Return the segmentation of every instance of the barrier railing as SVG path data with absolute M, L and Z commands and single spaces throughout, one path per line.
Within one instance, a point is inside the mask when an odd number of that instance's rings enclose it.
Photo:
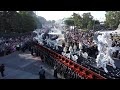
M 65 68 L 60 68 L 59 66 L 60 70 L 60 73 L 63 74 L 62 71 L 62 70 L 66 71 L 64 74 L 65 77 L 66 73 L 68 75 L 69 74 L 70 75 L 72 74 L 68 71 L 67 70 L 69 69 L 73 71 L 71 72 L 74 72 L 74 75 L 73 74 L 72 77 L 74 76 L 75 79 L 76 78 L 93 79 L 106 79 L 106 78 L 90 70 L 86 68 L 81 65 L 80 65 L 65 57 L 47 48 L 41 45 L 35 44 L 35 48 L 37 48 L 37 50 L 41 51 L 39 52 L 41 57 L 42 57 L 43 60 L 47 60 L 45 61 L 48 62 L 48 59 L 53 58 L 54 59 L 53 63 L 51 60 L 52 63 L 51 64 L 53 67 L 55 62 L 59 63 L 60 62 L 62 66 L 63 67 Z M 50 63 L 50 60 L 49 61 Z

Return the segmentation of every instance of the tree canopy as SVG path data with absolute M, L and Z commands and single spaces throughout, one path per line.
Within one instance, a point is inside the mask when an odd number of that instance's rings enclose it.
M 1 11 L 0 14 L 0 32 L 7 32 L 5 33 L 13 32 L 17 32 L 22 33 L 32 31 L 37 28 L 42 28 L 42 23 L 41 25 L 40 19 L 39 21 L 36 15 L 33 11 L 18 11 L 20 12 L 14 11 Z
M 74 22 L 72 17 L 71 17 L 69 18 L 68 18 L 64 21 L 67 26 L 74 26 Z
M 72 16 L 68 18 L 64 21 L 67 26 L 74 26 L 79 29 L 86 29 L 90 30 L 94 28 L 92 27 L 96 24 L 100 24 L 101 23 L 97 20 L 94 20 L 92 15 L 90 14 L 92 13 L 83 13 L 81 17 L 79 14 L 75 13 L 74 12 Z
M 106 16 L 105 14 L 106 19 L 105 23 L 106 27 L 113 29 L 116 29 L 120 23 L 120 11 L 106 11 Z

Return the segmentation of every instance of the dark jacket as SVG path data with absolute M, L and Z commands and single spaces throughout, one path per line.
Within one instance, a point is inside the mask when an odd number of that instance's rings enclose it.
M 45 75 L 45 71 L 46 70 L 42 69 L 39 71 L 39 75 Z
M 41 79 L 45 79 L 45 70 L 43 69 L 42 68 L 39 72 L 39 78 Z

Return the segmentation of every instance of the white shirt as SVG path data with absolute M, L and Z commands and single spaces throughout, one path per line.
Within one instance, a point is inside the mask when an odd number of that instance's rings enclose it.
M 88 54 L 85 52 L 81 54 L 83 55 L 82 56 L 87 59 L 88 58 Z
M 76 55 L 73 56 L 72 54 L 72 57 L 73 61 L 77 62 L 78 56 Z

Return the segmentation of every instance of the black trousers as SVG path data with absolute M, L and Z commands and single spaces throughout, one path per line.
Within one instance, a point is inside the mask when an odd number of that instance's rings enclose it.
M 19 51 L 20 49 L 20 47 L 16 47 L 16 50 Z
M 4 77 L 4 71 L 1 71 L 1 76 Z
M 54 70 L 54 77 L 57 78 L 59 78 L 57 76 L 57 72 L 58 71 Z
M 2 54 L 4 53 L 0 52 L 0 56 L 4 55 Z
M 39 79 L 45 79 L 45 75 L 39 75 Z
M 25 52 L 25 47 L 24 47 L 20 49 L 23 51 L 21 52 Z

